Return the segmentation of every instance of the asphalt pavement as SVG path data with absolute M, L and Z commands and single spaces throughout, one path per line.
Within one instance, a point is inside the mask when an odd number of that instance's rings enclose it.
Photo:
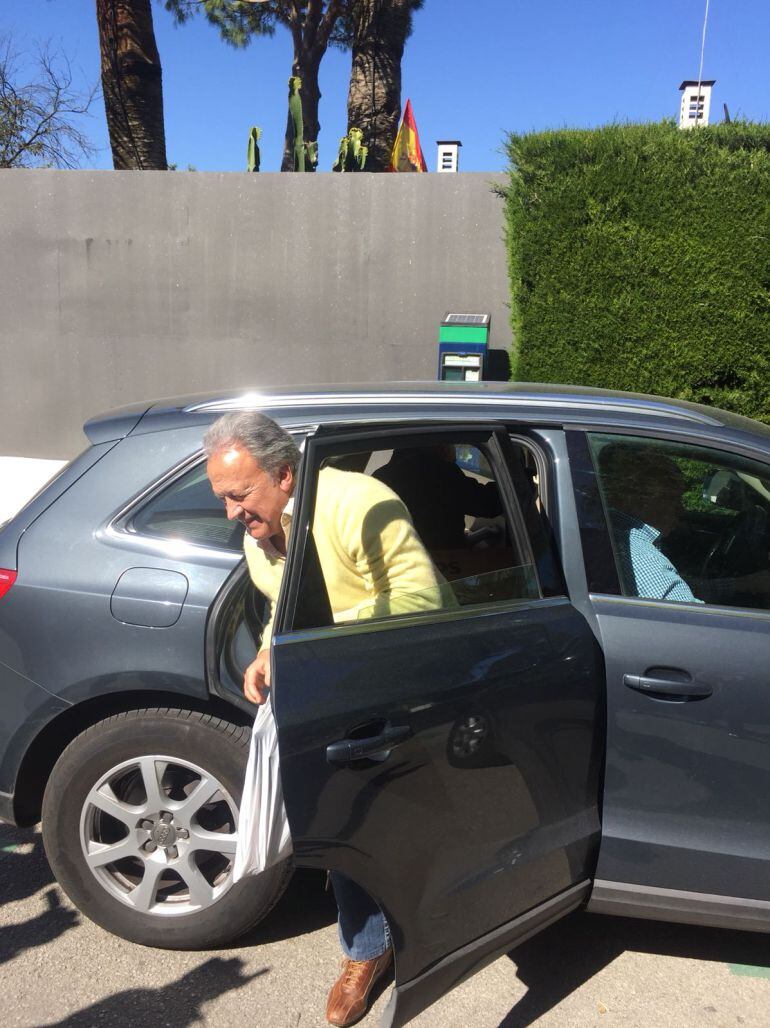
M 182 1028 L 199 1024 L 213 1028 L 323 1028 L 325 998 L 339 962 L 333 899 L 324 891 L 324 876 L 309 872 L 297 872 L 283 900 L 264 923 L 230 949 L 213 952 L 176 952 L 139 947 L 109 934 L 80 915 L 56 886 L 44 855 L 39 833 L 0 826 L 0 985 L 4 1028 L 120 1026 L 124 1028 Z M 770 1024 L 770 936 L 631 920 L 576 913 L 495 962 L 411 1023 L 417 1028 L 521 1028 L 533 1024 L 547 1028 L 600 1025 L 657 1028 L 686 1026 L 767 1028 Z M 390 992 L 389 984 L 384 987 L 362 1028 L 374 1028 Z

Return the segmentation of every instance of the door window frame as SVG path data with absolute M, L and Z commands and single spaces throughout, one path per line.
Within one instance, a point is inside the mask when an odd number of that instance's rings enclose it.
M 325 425 L 306 437 L 303 458 L 298 470 L 297 499 L 281 588 L 275 611 L 275 636 L 309 632 L 313 635 L 354 634 L 405 627 L 417 623 L 453 620 L 535 604 L 564 601 L 566 591 L 560 565 L 541 515 L 527 523 L 518 498 L 517 489 L 532 488 L 515 457 L 514 450 L 519 440 L 512 438 L 510 426 L 502 422 L 474 423 L 432 421 L 361 426 Z M 323 458 L 353 453 L 357 444 L 362 450 L 390 449 L 403 438 L 429 445 L 461 441 L 484 447 L 494 472 L 507 523 L 514 535 L 516 546 L 526 563 L 532 563 L 539 596 L 417 612 L 360 622 L 334 624 L 330 611 L 323 626 L 303 622 L 299 601 L 321 574 L 311 530 L 314 512 L 318 472 Z M 519 445 L 535 446 L 529 439 Z

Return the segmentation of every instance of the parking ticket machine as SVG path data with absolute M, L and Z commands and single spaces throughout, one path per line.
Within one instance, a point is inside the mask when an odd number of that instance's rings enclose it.
M 479 381 L 484 379 L 487 361 L 490 320 L 490 314 L 471 314 L 447 313 L 442 320 L 439 331 L 439 348 L 438 379 L 452 381 Z

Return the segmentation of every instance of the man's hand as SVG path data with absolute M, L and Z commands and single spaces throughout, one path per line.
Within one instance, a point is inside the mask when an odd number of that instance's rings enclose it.
M 270 682 L 270 649 L 260 650 L 255 660 L 246 668 L 244 679 L 244 694 L 250 702 L 261 705 L 266 701 Z

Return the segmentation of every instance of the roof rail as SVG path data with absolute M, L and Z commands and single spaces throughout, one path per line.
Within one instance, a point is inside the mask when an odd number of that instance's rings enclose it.
M 277 409 L 307 404 L 317 407 L 336 407 L 350 405 L 364 405 L 378 407 L 392 404 L 394 400 L 403 405 L 445 405 L 450 398 L 452 403 L 473 406 L 510 406 L 544 408 L 565 407 L 573 411 L 599 409 L 603 411 L 630 413 L 646 416 L 664 416 L 702 424 L 721 425 L 721 421 L 693 407 L 688 409 L 654 396 L 643 402 L 631 395 L 591 394 L 583 396 L 560 393 L 544 394 L 517 392 L 479 393 L 475 394 L 435 392 L 399 392 L 394 390 L 380 393 L 354 392 L 335 393 L 329 392 L 290 394 L 268 394 L 250 393 L 204 401 L 198 401 L 184 408 L 185 413 L 205 413 L 220 414 L 255 409 Z

